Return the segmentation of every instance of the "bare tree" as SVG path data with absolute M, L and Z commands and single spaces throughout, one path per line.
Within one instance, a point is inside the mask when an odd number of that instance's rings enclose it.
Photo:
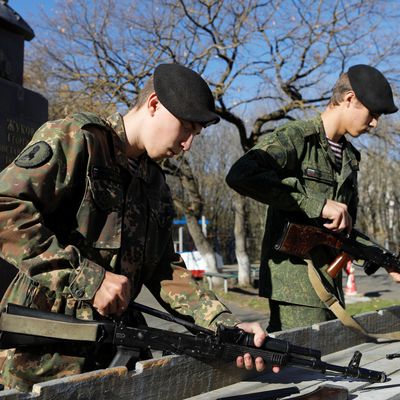
M 362 230 L 376 240 L 381 244 L 395 252 L 399 252 L 400 227 L 399 223 L 400 219 L 400 185 L 398 178 L 400 171 L 400 164 L 399 159 L 400 149 L 400 145 L 398 141 L 399 124 L 390 119 L 388 122 L 383 122 L 381 127 L 377 130 L 376 135 L 363 144 L 359 189 L 360 197 L 360 203 L 358 217 L 358 224 Z
M 383 62 L 398 50 L 398 38 L 386 27 L 398 24 L 398 17 L 393 11 L 394 1 L 360 0 L 343 1 L 303 0 L 156 0 L 146 3 L 123 0 L 95 0 L 91 2 L 76 0 L 58 3 L 55 15 L 43 17 L 45 28 L 39 33 L 44 39 L 31 51 L 31 57 L 46 64 L 51 83 L 59 88 L 65 85 L 73 93 L 87 93 L 95 104 L 110 104 L 120 109 L 131 107 L 138 92 L 158 63 L 176 61 L 199 71 L 209 82 L 215 94 L 218 114 L 238 132 L 242 149 L 247 150 L 255 144 L 262 135 L 271 132 L 278 121 L 295 119 L 326 104 L 333 81 L 351 63 L 365 61 L 394 72 L 393 64 Z M 203 200 L 191 163 L 183 161 L 177 174 L 186 194 L 175 204 L 187 216 L 196 245 L 209 261 L 212 250 L 200 233 L 195 219 Z M 236 244 L 245 243 L 245 229 L 239 229 Z M 247 261 L 239 257 L 240 270 L 248 275 Z M 241 210 L 237 216 L 239 225 L 246 225 Z M 166 165 L 167 171 L 176 171 L 176 165 Z
M 172 162 L 166 159 L 163 164 L 165 170 L 169 172 L 172 175 L 176 175 L 180 180 L 181 184 L 184 189 L 184 196 L 180 198 L 174 195 L 174 203 L 178 211 L 182 215 L 186 215 L 187 226 L 192 238 L 195 243 L 198 250 L 207 264 L 207 267 L 210 272 L 216 272 L 218 271 L 215 253 L 211 245 L 205 236 L 198 222 L 198 220 L 203 216 L 203 201 L 199 191 L 197 182 L 189 163 L 185 157 L 181 156 L 180 162 L 177 166 Z M 223 282 L 215 281 L 219 283 Z

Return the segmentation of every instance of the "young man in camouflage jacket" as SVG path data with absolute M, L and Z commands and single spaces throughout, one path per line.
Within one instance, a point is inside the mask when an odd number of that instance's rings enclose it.
M 360 154 L 345 137 L 345 133 L 355 138 L 377 126 L 380 115 L 397 112 L 389 82 L 377 69 L 366 65 L 357 65 L 350 68 L 348 72 L 341 75 L 333 90 L 333 95 L 328 106 L 323 113 L 308 121 L 292 121 L 278 128 L 271 134 L 265 135 L 255 147 L 237 161 L 232 167 L 227 177 L 227 184 L 238 192 L 268 205 L 265 233 L 262 246 L 260 278 L 260 295 L 269 298 L 270 314 L 269 332 L 314 324 L 331 319 L 333 315 L 317 295 L 309 280 L 307 264 L 305 260 L 276 251 L 273 246 L 281 235 L 286 220 L 308 224 L 318 223 L 334 231 L 351 231 L 356 218 L 358 200 L 357 185 L 357 172 L 359 168 Z M 344 304 L 340 274 L 334 281 L 326 272 L 326 268 L 337 256 L 336 252 L 320 247 L 311 254 L 312 262 L 321 275 L 324 282 Z M 399 275 L 391 271 L 394 280 L 399 280 Z
M 191 318 L 198 324 L 213 329 L 219 324 L 236 325 L 256 334 L 256 343 L 260 346 L 266 335 L 258 323 L 242 323 L 209 291 L 201 289 L 191 277 L 179 256 L 174 252 L 171 234 L 172 219 L 174 214 L 170 192 L 163 173 L 156 161 L 189 150 L 194 138 L 205 126 L 219 122 L 210 88 L 198 74 L 178 64 L 162 64 L 156 68 L 154 75 L 142 92 L 134 108 L 123 117 L 118 113 L 106 119 L 87 113 L 76 114 L 44 125 L 35 133 L 31 142 L 13 162 L 0 174 L 0 248 L 2 257 L 20 270 L 2 299 L 1 310 L 10 302 L 37 309 L 67 314 L 83 319 L 122 314 L 130 301 L 136 297 L 144 284 L 165 308 Z M 34 383 L 78 373 L 85 369 L 85 358 L 62 354 L 62 349 L 54 348 L 35 352 L 10 351 L 2 369 L 4 385 L 26 391 Z M 248 354 L 237 359 L 238 367 L 264 369 L 263 361 L 258 357 L 254 362 Z

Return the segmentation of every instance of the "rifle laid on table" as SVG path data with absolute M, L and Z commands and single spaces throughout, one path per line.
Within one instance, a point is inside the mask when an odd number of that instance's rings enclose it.
M 291 366 L 316 370 L 323 373 L 334 372 L 345 376 L 373 382 L 385 382 L 387 378 L 385 373 L 359 367 L 361 356 L 361 352 L 355 352 L 348 366 L 339 366 L 321 361 L 321 351 L 313 349 L 297 346 L 283 340 L 267 337 L 261 348 L 254 346 L 254 335 L 237 328 L 232 328 L 219 325 L 217 333 L 159 311 L 136 303 L 131 303 L 130 308 L 181 324 L 189 329 L 193 334 L 180 333 L 144 326 L 127 326 L 123 322 L 107 320 L 97 321 L 85 321 L 60 314 L 40 311 L 12 304 L 8 304 L 0 319 L 0 349 L 34 347 L 56 344 L 80 344 L 89 349 L 91 344 L 113 344 L 116 348 L 117 352 L 110 366 L 126 366 L 136 354 L 138 350 L 162 350 L 181 355 L 188 355 L 194 358 L 207 361 L 218 360 L 233 361 L 238 356 L 248 353 L 253 357 L 261 357 L 266 364 L 280 366 Z
M 363 267 L 366 274 L 370 275 L 376 272 L 379 267 L 389 267 L 397 269 L 400 273 L 400 256 L 377 244 L 364 234 L 353 228 L 350 234 L 334 232 L 325 228 L 288 222 L 285 227 L 281 237 L 275 245 L 275 250 L 302 258 L 308 258 L 311 251 L 318 246 L 327 246 L 338 250 L 341 252 L 335 260 L 328 266 L 327 273 L 334 279 L 341 269 L 345 267 L 348 261 L 357 260 L 361 259 L 365 261 Z M 368 245 L 357 240 L 357 238 L 370 243 Z

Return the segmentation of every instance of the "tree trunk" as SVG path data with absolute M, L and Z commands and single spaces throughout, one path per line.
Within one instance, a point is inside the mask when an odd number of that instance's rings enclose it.
M 202 257 L 205 261 L 207 265 L 207 272 L 219 272 L 218 269 L 215 253 L 213 249 L 207 239 L 205 238 L 200 225 L 198 223 L 197 218 L 189 214 L 186 214 L 187 224 L 189 232 L 195 244 L 197 249 L 200 253 Z
M 242 196 L 235 194 L 233 200 L 235 215 L 234 233 L 235 237 L 235 252 L 238 264 L 238 282 L 239 286 L 249 286 L 251 278 L 251 274 L 250 261 L 246 251 L 245 217 L 245 204 L 244 199 Z
M 206 263 L 208 272 L 219 272 L 218 269 L 215 252 L 205 236 L 204 235 L 200 225 L 198 223 L 198 219 L 201 217 L 203 201 L 200 194 L 198 185 L 190 165 L 186 159 L 182 159 L 179 170 L 175 169 L 174 174 L 178 175 L 185 193 L 188 199 L 184 202 L 175 198 L 174 203 L 177 209 L 186 216 L 188 229 L 196 247 L 202 257 Z M 212 278 L 214 286 L 223 286 L 223 279 L 219 278 Z M 168 162 L 164 162 L 164 167 L 170 170 L 172 169 Z
M 205 261 L 207 266 L 207 272 L 218 273 L 218 269 L 215 252 L 210 244 L 204 235 L 196 217 L 188 213 L 187 212 L 186 217 L 188 229 L 197 249 L 202 257 Z M 212 283 L 214 287 L 219 287 L 223 285 L 223 278 L 212 277 Z

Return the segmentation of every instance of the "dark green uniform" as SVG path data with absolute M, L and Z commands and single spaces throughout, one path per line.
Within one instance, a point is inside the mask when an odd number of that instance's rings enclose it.
M 282 233 L 283 224 L 287 220 L 306 223 L 323 222 L 318 221 L 327 198 L 331 199 L 348 205 L 350 214 L 355 221 L 358 200 L 357 191 L 357 175 L 360 157 L 359 152 L 347 141 L 343 138 L 343 159 L 341 169 L 335 163 L 335 157 L 326 138 L 321 118 L 318 116 L 312 120 L 291 122 L 277 129 L 271 134 L 265 135 L 258 144 L 234 164 L 227 177 L 227 184 L 241 194 L 269 205 L 262 248 L 260 278 L 260 295 L 270 299 L 271 310 L 270 331 L 308 325 L 326 320 L 333 317 L 318 297 L 309 281 L 306 262 L 299 258 L 274 251 L 273 246 Z M 342 301 L 341 276 L 333 281 L 325 272 L 327 265 L 336 257 L 336 252 L 325 248 L 320 248 L 311 255 L 315 267 L 319 269 L 325 278 L 325 282 Z

